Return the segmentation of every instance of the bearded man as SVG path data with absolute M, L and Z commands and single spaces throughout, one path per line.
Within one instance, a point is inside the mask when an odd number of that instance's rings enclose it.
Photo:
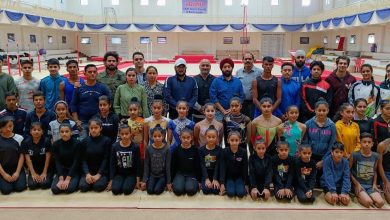
M 239 97 L 242 103 L 245 97 L 243 87 L 241 81 L 237 78 L 232 76 L 233 68 L 234 68 L 234 64 L 233 60 L 229 58 L 224 58 L 220 63 L 220 69 L 222 72 L 222 76 L 215 78 L 212 83 L 210 89 L 210 96 L 211 102 L 215 104 L 216 108 L 216 120 L 222 121 L 223 117 L 231 112 L 230 107 L 230 100 L 234 97 Z
M 126 81 L 125 75 L 122 71 L 118 70 L 119 59 L 119 55 L 116 52 L 110 51 L 105 54 L 103 59 L 106 70 L 98 75 L 97 80 L 107 86 L 113 95 L 114 95 L 118 86 L 123 84 L 127 82 Z
M 295 65 L 293 70 L 293 74 L 291 78 L 291 79 L 297 81 L 301 86 L 303 82 L 304 82 L 311 77 L 311 73 L 309 68 L 306 66 L 305 65 L 306 59 L 306 55 L 305 51 L 301 50 L 297 50 L 295 54 Z

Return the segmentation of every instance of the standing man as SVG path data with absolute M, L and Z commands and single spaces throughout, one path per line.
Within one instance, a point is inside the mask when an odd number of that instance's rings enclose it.
M 329 118 L 333 118 L 337 111 L 339 106 L 348 101 L 348 96 L 349 90 L 356 81 L 356 78 L 349 73 L 348 68 L 350 61 L 349 57 L 345 56 L 339 56 L 336 60 L 337 69 L 332 72 L 325 80 L 331 85 L 333 93 L 332 103 L 329 103 L 331 107 L 329 113 Z
M 252 90 L 252 81 L 254 80 L 263 73 L 263 70 L 254 66 L 255 59 L 253 54 L 249 52 L 247 52 L 243 55 L 243 59 L 244 67 L 237 70 L 236 75 L 237 77 L 241 82 L 243 86 L 245 97 L 242 107 L 242 113 L 247 116 L 252 120 L 253 120 L 253 114 L 254 108 Z
M 137 74 L 137 84 L 143 85 L 146 80 L 146 72 L 144 66 L 144 62 L 145 62 L 144 58 L 144 54 L 141 52 L 134 52 L 132 56 L 133 61 L 134 65 L 135 71 Z
M 40 82 L 41 81 L 32 76 L 33 66 L 33 62 L 30 60 L 23 60 L 22 62 L 21 60 L 21 65 L 23 76 L 15 80 L 15 82 L 18 92 L 19 99 L 18 103 L 18 107 L 24 109 L 28 112 L 34 110 L 33 96 L 34 92 L 38 91 Z
M 93 64 L 89 64 L 84 67 L 84 74 L 86 78 L 84 83 L 79 87 L 74 90 L 72 101 L 70 105 L 71 107 L 72 116 L 76 123 L 78 127 L 81 131 L 80 138 L 84 138 L 88 135 L 87 131 L 88 127 L 88 122 L 93 116 L 99 112 L 99 97 L 104 95 L 111 98 L 111 94 L 109 89 L 105 85 L 101 83 L 96 81 L 97 75 L 97 67 Z
M 4 109 L 5 109 L 6 105 L 5 104 L 5 93 L 8 91 L 18 92 L 13 78 L 7 74 L 3 72 L 2 71 L 3 60 L 3 56 L 0 55 L 0 111 Z
M 253 102 L 256 108 L 254 112 L 254 117 L 258 117 L 261 113 L 260 108 L 260 100 L 265 97 L 269 98 L 273 101 L 272 112 L 274 112 L 279 106 L 281 102 L 282 91 L 281 86 L 281 80 L 276 77 L 277 76 L 272 75 L 272 71 L 274 66 L 274 58 L 269 56 L 265 56 L 262 61 L 263 61 L 262 66 L 264 70 L 263 74 L 252 81 L 253 97 Z
M 222 76 L 215 78 L 211 84 L 210 90 L 210 94 L 211 102 L 215 104 L 217 110 L 216 115 L 216 120 L 221 122 L 224 116 L 230 113 L 230 101 L 233 97 L 237 97 L 241 99 L 241 103 L 245 97 L 242 84 L 240 80 L 232 76 L 232 72 L 234 67 L 234 63 L 232 59 L 228 58 L 224 58 L 220 63 L 220 68 L 222 72 Z
M 113 51 L 109 51 L 104 55 L 104 59 L 103 59 L 106 70 L 98 75 L 97 80 L 98 78 L 98 81 L 106 85 L 109 89 L 111 93 L 111 94 L 115 94 L 116 90 L 118 86 L 123 84 L 126 83 L 125 75 L 122 71 L 118 70 L 119 59 L 119 55 L 115 52 Z
M 179 116 L 176 110 L 176 105 L 178 101 L 183 100 L 187 101 L 190 108 L 190 110 L 188 114 L 188 118 L 192 121 L 192 117 L 191 117 L 194 106 L 198 98 L 198 88 L 195 79 L 191 77 L 186 77 L 187 62 L 182 58 L 178 58 L 175 63 L 175 69 L 176 75 L 168 78 L 165 83 L 163 92 L 165 100 L 169 105 L 169 119 L 175 119 Z
M 194 122 L 198 122 L 204 119 L 205 118 L 204 111 L 204 105 L 209 102 L 210 102 L 210 97 L 209 92 L 212 81 L 216 78 L 214 76 L 210 74 L 211 66 L 211 62 L 207 59 L 202 59 L 199 64 L 200 74 L 194 76 L 194 78 L 197 84 L 198 88 L 198 99 L 194 107 L 194 109 L 193 118 Z
M 49 76 L 44 77 L 40 82 L 39 89 L 41 91 L 44 93 L 46 102 L 45 103 L 45 108 L 49 110 L 54 111 L 54 107 L 56 102 L 60 100 L 64 100 L 64 93 L 65 85 L 62 76 L 59 74 L 60 66 L 58 59 L 52 58 L 47 61 L 47 68 L 49 72 Z
M 311 73 L 310 70 L 305 64 L 306 59 L 306 55 L 305 51 L 301 50 L 297 50 L 294 57 L 295 57 L 295 65 L 293 70 L 293 74 L 291 78 L 291 79 L 297 81 L 301 86 L 303 82 L 304 82 L 311 77 Z
M 65 100 L 68 104 L 70 109 L 71 100 L 72 102 L 73 93 L 75 89 L 80 87 L 83 82 L 84 84 L 84 79 L 80 77 L 79 76 L 79 69 L 78 62 L 75 60 L 69 60 L 68 62 L 67 60 L 66 67 L 68 74 L 69 72 L 69 77 L 63 77 L 63 78 L 65 85 Z
M 275 112 L 274 114 L 282 119 L 282 121 L 286 121 L 287 119 L 287 112 L 289 107 L 293 105 L 297 106 L 299 110 L 301 100 L 301 96 L 300 94 L 301 88 L 301 84 L 291 79 L 292 75 L 294 66 L 291 62 L 286 62 L 281 65 L 281 74 L 282 72 L 281 85 L 282 91 L 281 102 L 278 108 Z

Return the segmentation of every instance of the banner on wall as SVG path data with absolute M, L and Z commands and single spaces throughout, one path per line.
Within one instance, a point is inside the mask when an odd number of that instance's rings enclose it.
M 182 13 L 185 14 L 207 14 L 208 1 L 206 0 L 182 0 Z

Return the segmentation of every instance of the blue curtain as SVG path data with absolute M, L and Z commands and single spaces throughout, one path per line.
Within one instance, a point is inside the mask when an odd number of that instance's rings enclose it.
M 324 28 L 328 28 L 328 27 L 330 23 L 331 19 L 329 19 L 322 21 L 322 24 Z
M 131 25 L 132 24 L 110 24 L 108 25 L 116 29 L 120 30 L 124 30 L 128 29 Z
M 83 30 L 85 26 L 85 24 L 81 23 L 76 23 L 77 27 L 79 30 Z
M 347 25 L 350 25 L 354 22 L 357 15 L 355 14 L 356 15 L 347 16 L 343 17 L 344 21 Z
M 155 24 L 155 27 L 160 31 L 168 32 L 169 31 L 174 30 L 172 29 L 176 28 L 177 25 L 169 24 Z
M 333 26 L 337 27 L 338 26 L 339 26 L 342 20 L 342 18 L 340 17 L 335 17 L 337 18 L 333 18 L 332 21 Z
M 141 30 L 148 30 L 152 29 L 154 25 L 152 24 L 134 24 L 134 26 Z
M 278 24 L 253 24 L 251 25 L 258 29 L 262 31 L 269 31 L 273 29 L 274 29 L 280 25 Z
M 230 27 L 233 29 L 239 31 L 237 30 L 241 30 L 247 25 L 243 24 L 230 24 Z
M 66 22 L 64 21 L 66 20 L 56 19 L 55 20 L 55 21 L 59 27 L 64 27 Z
M 68 27 L 70 28 L 74 28 L 75 24 L 75 22 L 69 21 L 67 21 Z
M 321 24 L 321 22 L 317 22 L 313 23 L 313 25 L 316 30 L 319 29 L 319 28 Z
M 178 26 L 187 31 L 197 31 L 203 28 L 205 26 L 203 25 L 180 25 Z
M 387 19 L 390 15 L 390 8 L 385 8 L 387 9 L 376 10 L 376 12 L 377 16 L 383 20 Z
M 29 14 L 25 14 L 25 17 L 31 22 L 36 23 L 40 20 L 40 16 L 33 15 Z
M 12 21 L 20 21 L 22 18 L 24 14 L 22 13 L 8 11 L 6 10 L 5 12 L 8 18 Z
M 104 28 L 107 24 L 85 24 L 88 28 L 92 29 L 97 30 Z
M 222 24 L 218 25 L 206 25 L 206 28 L 211 31 L 219 31 L 223 30 L 228 27 L 228 24 Z
M 282 28 L 283 28 L 288 31 L 291 32 L 297 31 L 301 29 L 302 29 L 305 24 L 281 24 Z
M 47 25 L 48 26 L 53 25 L 51 24 L 55 21 L 54 20 L 53 18 L 43 17 L 42 18 L 43 23 Z
M 371 19 L 374 12 L 375 11 L 371 11 L 371 12 L 362 13 L 358 14 L 359 21 L 362 23 L 368 23 Z
M 310 31 L 313 25 L 312 23 L 307 23 L 306 26 L 306 30 L 309 31 Z

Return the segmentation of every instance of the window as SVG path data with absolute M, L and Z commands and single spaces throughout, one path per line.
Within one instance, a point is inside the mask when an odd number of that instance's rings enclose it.
M 250 37 L 240 37 L 240 44 L 250 44 Z
M 223 44 L 233 44 L 233 37 L 224 37 L 223 40 Z
M 339 44 L 340 40 L 340 36 L 338 34 L 336 37 L 335 43 L 338 44 Z
M 271 4 L 272 6 L 276 6 L 279 5 L 279 0 L 271 0 Z
M 36 35 L 30 35 L 30 43 L 36 43 Z
M 305 7 L 310 6 L 311 2 L 311 0 L 302 0 L 302 6 Z
M 81 40 L 81 44 L 91 44 L 91 38 L 89 37 L 82 37 Z
M 49 34 L 48 39 L 48 43 L 51 44 L 53 43 L 53 36 L 50 36 Z
M 328 37 L 325 36 L 323 39 L 323 43 L 326 44 L 328 44 Z
M 369 35 L 368 33 L 368 43 L 370 44 L 374 44 L 375 42 L 375 34 L 374 33 L 370 33 Z
M 140 4 L 141 6 L 145 6 L 149 5 L 149 0 L 140 0 Z
M 309 44 L 309 37 L 300 37 L 300 44 Z
M 349 41 L 350 44 L 356 44 L 356 35 L 351 35 Z
M 233 0 L 225 0 L 225 5 L 228 6 L 232 6 L 233 2 Z
M 241 5 L 244 6 L 248 6 L 249 0 L 241 0 Z
M 13 33 L 7 33 L 8 42 L 10 43 L 14 43 L 15 41 L 15 34 Z
M 120 5 L 119 4 L 119 0 L 112 0 L 111 3 L 111 5 L 116 6 Z
M 140 37 L 140 44 L 149 44 L 150 42 L 150 38 L 148 37 Z
M 166 4 L 166 0 L 157 0 L 157 6 L 165 6 Z
M 326 0 L 325 3 L 326 5 L 330 5 L 331 1 L 332 0 Z
M 121 42 L 121 38 L 119 37 L 112 37 L 111 39 L 111 43 L 114 44 L 119 44 L 120 46 Z
M 80 4 L 83 5 L 88 5 L 88 0 L 80 0 Z
M 64 44 L 68 43 L 67 42 L 66 36 L 62 36 L 62 43 Z
M 157 37 L 157 43 L 160 44 L 166 44 L 167 42 L 167 37 Z

